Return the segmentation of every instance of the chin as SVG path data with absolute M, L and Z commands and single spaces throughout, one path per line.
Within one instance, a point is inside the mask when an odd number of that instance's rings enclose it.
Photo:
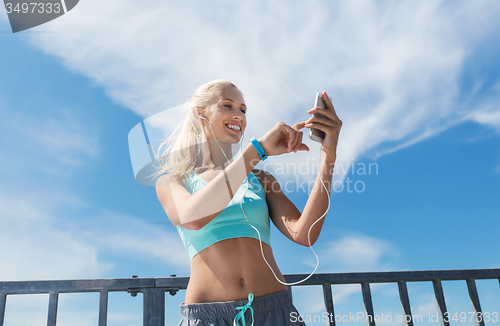
M 239 138 L 232 136 L 234 137 L 230 137 L 216 138 L 216 140 L 220 143 L 228 143 L 235 144 L 240 142 L 242 138 L 243 137 L 239 137 Z M 210 138 L 210 140 L 215 140 L 214 138 Z
M 235 144 L 239 143 L 241 141 L 241 137 L 238 139 L 233 138 L 227 139 L 225 141 L 230 143 Z

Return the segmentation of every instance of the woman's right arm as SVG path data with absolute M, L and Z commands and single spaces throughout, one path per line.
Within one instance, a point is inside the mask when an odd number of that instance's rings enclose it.
M 240 156 L 236 159 L 232 163 L 200 190 L 191 195 L 179 181 L 171 177 L 165 177 L 159 178 L 156 184 L 156 189 L 158 197 L 167 214 L 174 225 L 178 225 L 185 228 L 198 230 L 207 224 L 221 212 L 228 204 L 247 176 L 261 159 L 253 145 L 249 144 Z M 275 127 L 258 140 L 268 156 L 278 155 L 299 150 L 308 150 L 307 146 L 302 143 L 302 132 L 292 128 L 280 121 Z
M 249 144 L 240 156 L 236 159 L 218 175 L 205 186 L 195 193 L 191 195 L 176 177 L 163 176 L 156 181 L 156 190 L 159 200 L 173 224 L 178 225 L 184 228 L 197 230 L 203 227 L 219 214 L 227 205 L 252 169 L 256 166 L 260 159 L 259 155 L 253 146 Z

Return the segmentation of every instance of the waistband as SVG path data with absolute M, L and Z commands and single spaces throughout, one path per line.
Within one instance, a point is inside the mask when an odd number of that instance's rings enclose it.
M 234 316 L 240 311 L 235 309 L 248 303 L 248 299 L 242 299 L 240 300 L 221 302 L 200 303 L 190 304 L 183 304 L 179 305 L 182 316 L 190 318 L 202 318 L 210 316 L 214 317 L 227 315 Z M 254 309 L 255 313 L 263 312 L 276 309 L 284 306 L 288 306 L 292 305 L 292 297 L 289 291 L 286 290 L 258 297 L 255 297 L 251 306 Z

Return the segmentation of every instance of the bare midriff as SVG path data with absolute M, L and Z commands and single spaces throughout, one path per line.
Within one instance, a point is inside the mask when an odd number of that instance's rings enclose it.
M 250 292 L 256 297 L 287 290 L 287 286 L 278 282 L 262 257 L 260 245 L 258 239 L 243 237 L 241 238 L 227 239 L 216 243 L 198 253 L 191 261 L 191 274 L 186 293 L 184 304 L 231 301 L 242 299 L 247 299 Z M 275 262 L 271 247 L 265 243 L 262 243 L 263 251 L 266 259 L 278 278 L 283 282 L 285 281 Z

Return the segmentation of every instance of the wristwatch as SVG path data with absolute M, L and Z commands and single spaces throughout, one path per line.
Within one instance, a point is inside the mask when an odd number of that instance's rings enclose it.
M 251 142 L 257 151 L 263 162 L 268 157 L 264 150 L 260 144 L 256 139 L 257 138 L 253 137 L 249 140 Z

